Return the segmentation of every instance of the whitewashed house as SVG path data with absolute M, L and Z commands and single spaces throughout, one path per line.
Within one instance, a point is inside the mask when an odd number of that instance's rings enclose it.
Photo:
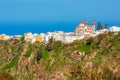
M 62 35 L 58 35 L 60 34 L 56 35 L 53 35 L 54 40 L 59 41 L 63 41 L 64 40 L 64 36 Z
M 7 40 L 11 39 L 11 37 L 5 34 L 1 34 L 3 35 L 0 35 L 0 40 Z
M 64 39 L 62 42 L 66 43 L 70 43 L 76 40 L 80 40 L 84 39 L 84 36 L 74 36 L 66 35 L 65 34 Z
M 116 26 L 112 26 L 112 28 L 111 26 L 109 30 L 112 32 L 119 32 L 120 31 L 120 27 Z
M 36 40 L 36 34 L 33 35 L 32 33 L 28 32 L 29 33 L 25 33 L 24 37 L 25 35 L 25 41 L 28 42 L 34 43 Z
M 13 38 L 18 39 L 20 40 L 22 36 L 23 35 L 14 35 Z
M 44 41 L 45 43 L 49 43 L 49 39 L 52 38 L 48 35 L 45 35 L 44 37 Z
M 55 31 L 54 33 L 53 31 L 52 38 L 53 36 L 54 40 L 59 41 L 63 41 L 64 39 L 64 37 L 62 37 L 66 34 L 62 31 Z
M 40 33 L 41 38 L 42 36 L 43 42 L 45 42 L 45 38 L 46 34 L 44 33 Z

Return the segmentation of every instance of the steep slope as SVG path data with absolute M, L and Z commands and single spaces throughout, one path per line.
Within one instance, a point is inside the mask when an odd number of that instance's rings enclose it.
M 3 72 L 7 72 L 11 74 L 16 80 L 53 80 L 51 79 L 58 80 L 119 80 L 120 78 L 120 33 L 116 34 L 110 32 L 107 34 L 101 34 L 94 38 L 90 38 L 83 40 L 79 41 L 77 40 L 72 43 L 67 44 L 62 43 L 59 41 L 55 41 L 51 38 L 50 43 L 46 44 L 38 42 L 36 42 L 32 44 L 27 43 L 23 41 L 14 39 L 13 40 L 5 41 L 0 41 L 0 70 L 3 74 Z

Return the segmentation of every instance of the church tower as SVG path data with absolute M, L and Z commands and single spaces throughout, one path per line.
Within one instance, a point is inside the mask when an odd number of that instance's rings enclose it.
M 92 27 L 94 33 L 95 30 L 95 20 L 92 20 Z

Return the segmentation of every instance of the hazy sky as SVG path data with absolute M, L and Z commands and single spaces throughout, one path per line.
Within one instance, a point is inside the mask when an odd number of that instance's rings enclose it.
M 0 22 L 15 22 L 15 21 L 19 22 L 23 21 L 28 22 L 36 22 L 43 21 L 47 22 L 54 21 L 77 21 L 85 19 L 92 20 L 90 19 L 101 20 L 111 22 L 119 22 L 120 20 L 120 0 L 0 0 Z

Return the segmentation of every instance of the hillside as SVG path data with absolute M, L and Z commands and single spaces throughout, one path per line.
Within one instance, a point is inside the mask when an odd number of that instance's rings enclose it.
M 6 41 L 0 41 L 0 79 L 2 79 L 7 78 L 4 80 L 120 80 L 120 33 L 116 34 L 110 32 L 107 34 L 101 34 L 94 38 L 85 39 L 79 41 L 77 40 L 72 43 L 66 44 L 59 41 L 55 41 L 51 38 L 48 44 L 40 43 L 41 42 L 36 42 L 32 44 L 24 42 L 23 38 L 20 39 L 22 40 L 13 39 Z M 9 77 L 2 76 L 5 75 Z

